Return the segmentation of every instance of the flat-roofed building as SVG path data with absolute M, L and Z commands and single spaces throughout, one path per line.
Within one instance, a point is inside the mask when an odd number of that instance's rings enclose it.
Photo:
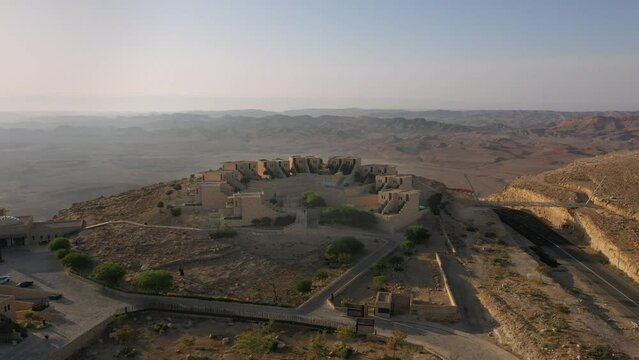
M 226 215 L 238 219 L 240 225 L 251 225 L 255 219 L 261 219 L 267 217 L 272 220 L 281 215 L 283 215 L 283 213 L 277 210 L 274 205 L 270 204 L 266 198 L 264 192 L 249 192 L 245 193 L 236 193 L 227 197 L 226 204 Z
M 256 170 L 259 177 L 263 179 L 269 179 L 289 177 L 290 173 L 290 169 L 289 162 L 283 159 L 278 159 L 267 160 L 269 159 L 261 159 L 257 161 L 257 168 Z
M 360 170 L 361 164 L 361 158 L 353 156 L 333 156 L 328 159 L 327 166 L 331 175 L 341 171 L 344 175 L 349 175 L 354 171 L 356 172 Z
M 398 174 L 396 166 L 387 164 L 366 164 L 361 166 L 362 175 L 366 176 L 366 175 L 370 174 L 374 175 L 394 175 Z
M 417 190 L 408 190 L 395 189 L 391 190 L 387 190 L 378 192 L 379 213 L 383 215 L 388 214 L 397 214 L 403 211 L 418 212 L 419 210 L 419 196 L 420 192 Z
M 239 161 L 229 161 L 223 163 L 222 170 L 236 170 L 240 172 L 244 176 L 250 179 L 259 179 L 257 172 L 257 161 L 250 161 L 243 160 Z
M 14 322 L 16 321 L 16 312 L 15 297 L 12 295 L 4 295 L 0 294 L 0 318 L 4 317 Z
M 85 222 L 81 220 L 73 221 L 56 221 L 34 222 L 32 216 L 19 216 L 17 217 L 5 215 L 0 217 L 0 247 L 8 247 L 30 245 L 36 245 L 41 242 L 47 242 L 59 236 L 65 236 L 78 231 L 84 228 Z
M 413 175 L 375 175 L 375 185 L 376 191 L 388 190 L 395 189 L 408 190 L 412 190 L 412 183 Z

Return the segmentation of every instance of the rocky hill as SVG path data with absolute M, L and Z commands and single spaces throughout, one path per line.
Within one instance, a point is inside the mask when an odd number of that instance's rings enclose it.
M 597 207 L 572 209 L 562 208 L 532 208 L 531 210 L 552 225 L 570 239 L 576 242 L 585 242 L 594 250 L 600 252 L 608 258 L 611 264 L 618 267 L 634 280 L 639 281 L 639 150 L 614 153 L 576 161 L 565 167 L 537 175 L 518 178 L 509 185 L 500 193 L 490 196 L 492 200 L 585 202 L 589 199 Z M 602 124 L 601 119 L 595 119 L 590 125 Z

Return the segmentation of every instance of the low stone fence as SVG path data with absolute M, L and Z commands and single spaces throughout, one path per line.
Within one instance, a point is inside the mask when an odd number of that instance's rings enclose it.
M 429 321 L 442 322 L 453 322 L 459 320 L 459 314 L 457 305 L 437 305 L 422 303 L 418 301 L 412 301 L 411 306 L 411 313 L 417 315 L 421 318 Z

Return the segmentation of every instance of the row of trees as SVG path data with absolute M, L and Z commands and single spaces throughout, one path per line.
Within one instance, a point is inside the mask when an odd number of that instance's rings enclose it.
M 94 261 L 89 255 L 71 250 L 71 244 L 67 238 L 59 237 L 49 243 L 49 249 L 54 252 L 56 257 L 60 259 L 64 267 L 75 271 L 88 273 L 90 278 L 97 281 L 112 287 L 115 287 L 121 284 L 125 277 L 126 271 L 122 265 L 114 262 L 106 262 L 95 265 Z M 137 275 L 133 281 L 133 285 L 140 290 L 156 293 L 166 293 L 170 291 L 173 285 L 173 278 L 170 272 L 162 270 L 146 270 Z

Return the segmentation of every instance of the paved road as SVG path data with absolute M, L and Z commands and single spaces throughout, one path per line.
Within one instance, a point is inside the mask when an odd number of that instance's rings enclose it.
M 152 228 L 169 229 L 177 230 L 200 231 L 210 231 L 210 229 L 198 228 L 190 227 L 172 226 L 154 225 L 150 225 L 131 221 L 123 220 L 112 220 L 110 221 L 104 222 L 88 226 L 83 229 L 85 230 L 89 230 L 110 225 L 117 224 L 127 224 L 147 228 Z
M 383 319 L 377 318 L 376 323 L 377 333 L 384 336 L 388 336 L 395 329 L 399 329 L 407 335 L 407 340 L 412 343 L 424 346 L 425 348 L 430 349 L 437 354 L 448 359 L 455 359 L 474 360 L 495 359 L 514 360 L 518 358 L 511 353 L 493 344 L 488 340 L 477 336 L 450 328 L 439 324 L 422 321 L 417 322 L 396 320 L 391 321 Z
M 639 287 L 633 282 L 608 265 L 602 264 L 598 259 L 572 244 L 547 226 L 534 216 L 520 211 L 510 210 L 497 210 L 498 214 L 504 223 L 510 226 L 516 231 L 538 246 L 542 247 L 545 252 L 553 258 L 563 264 L 569 266 L 575 275 L 588 279 L 591 285 L 599 288 L 609 295 L 611 300 L 610 305 L 615 307 L 619 312 L 631 321 L 639 322 Z

